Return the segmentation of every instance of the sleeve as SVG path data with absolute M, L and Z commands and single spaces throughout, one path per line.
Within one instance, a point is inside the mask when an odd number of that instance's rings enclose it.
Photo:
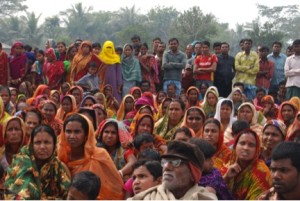
M 123 84 L 122 75 L 122 71 L 121 64 L 116 64 L 116 74 L 117 78 L 116 76 L 117 81 L 117 85 L 120 86 Z

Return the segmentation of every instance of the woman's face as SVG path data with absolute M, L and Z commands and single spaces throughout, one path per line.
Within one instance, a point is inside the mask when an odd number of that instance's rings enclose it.
M 77 48 L 73 47 L 70 51 L 69 56 L 71 57 L 69 58 L 73 58 L 76 54 L 77 52 Z
M 198 95 L 197 91 L 194 89 L 190 90 L 190 91 L 188 95 L 188 98 L 190 102 L 196 102 L 198 99 L 199 98 Z
M 8 104 L 9 100 L 10 102 L 9 93 L 6 89 L 2 89 L 4 90 L 0 91 L 0 95 L 3 101 L 3 102 L 5 105 Z
M 241 100 L 242 96 L 240 92 L 239 91 L 235 91 L 233 94 L 232 98 L 233 102 L 239 102 Z
M 203 138 L 211 144 L 216 147 L 217 147 L 219 141 L 220 131 L 219 127 L 214 123 L 207 123 L 204 127 Z
M 124 54 L 127 58 L 128 57 L 132 55 L 132 48 L 131 50 L 130 46 L 126 46 L 124 49 Z
M 236 147 L 236 152 L 238 159 L 238 160 L 245 161 L 249 161 L 253 160 L 255 155 L 256 149 L 256 145 L 257 145 L 255 137 L 252 134 L 246 133 L 239 137 Z
M 33 151 L 34 155 L 37 160 L 46 160 L 50 158 L 53 154 L 55 145 L 54 144 L 53 138 L 48 132 L 42 131 L 41 131 L 34 136 L 33 143 Z
M 30 135 L 33 129 L 39 125 L 39 117 L 37 116 L 38 115 L 32 112 L 28 112 L 26 116 L 25 123 L 25 127 L 27 135 Z
M 140 51 L 141 55 L 145 55 L 146 54 L 148 50 L 145 46 L 141 46 Z
M 56 93 L 52 94 L 52 96 L 50 98 L 50 100 L 54 101 L 55 103 L 59 103 L 60 97 L 61 96 L 57 93 Z
M 62 53 L 66 52 L 66 47 L 62 44 L 61 43 L 57 45 L 57 49 L 59 53 Z
M 65 95 L 68 91 L 70 88 L 71 87 L 67 84 L 62 84 L 61 90 L 62 88 L 62 93 Z
M 20 122 L 16 119 L 14 119 L 9 122 L 6 129 L 6 139 L 8 144 L 20 144 L 22 141 L 22 130 Z
M 46 96 L 48 99 L 50 94 L 50 89 L 46 88 L 48 89 L 45 89 L 42 95 Z
M 70 98 L 64 98 L 62 102 L 62 109 L 66 112 L 64 113 L 68 113 L 72 111 L 72 104 Z
M 253 116 L 253 113 L 250 107 L 249 106 L 245 106 L 241 108 L 238 112 L 238 120 L 244 120 L 251 124 Z
M 99 108 L 95 108 L 96 116 L 97 114 L 98 126 L 106 117 L 103 111 Z
M 84 107 L 90 107 L 95 103 L 89 98 L 88 98 L 85 100 Z
M 262 136 L 262 140 L 263 146 L 269 150 L 271 150 L 278 144 L 284 140 L 283 135 L 281 133 L 275 126 L 271 125 L 266 127 L 264 131 Z
M 225 104 L 223 104 L 222 106 L 221 104 L 220 115 L 221 119 L 230 119 L 231 113 L 232 113 L 232 109 L 229 105 Z
M 134 108 L 134 100 L 132 98 L 128 97 L 125 99 L 125 111 L 128 112 L 133 110 Z
M 169 120 L 171 120 L 171 121 L 179 123 L 184 114 L 184 112 L 180 105 L 180 103 L 176 102 L 171 102 L 169 106 Z
M 177 132 L 175 137 L 174 140 L 178 140 L 187 142 L 190 138 L 182 131 L 181 132 Z
M 82 52 L 85 56 L 86 55 L 90 53 L 90 47 L 87 45 L 83 45 L 82 48 Z
M 76 103 L 76 104 L 80 104 L 81 100 L 81 93 L 79 89 L 76 89 L 72 90 L 71 94 L 75 97 Z
M 17 91 L 16 90 L 12 90 L 11 92 L 11 96 L 10 101 L 11 99 L 12 103 L 16 103 L 17 95 Z
M 204 173 L 208 173 L 212 171 L 213 169 L 214 162 L 213 162 L 212 158 L 209 158 L 205 160 L 204 163 L 203 171 Z
M 40 62 L 44 62 L 44 55 L 40 53 L 37 53 L 37 60 Z
M 112 96 L 112 91 L 111 87 L 105 87 L 104 89 L 104 93 L 106 97 L 108 97 Z
M 282 108 L 282 112 L 281 110 L 282 116 L 284 121 L 289 121 L 294 118 L 294 111 L 292 107 L 293 106 L 288 105 L 284 105 Z
M 165 93 L 159 93 L 158 96 L 158 102 L 161 103 L 166 97 Z
M 118 132 L 117 128 L 114 125 L 110 124 L 108 125 L 103 129 L 102 140 L 105 145 L 109 147 L 113 147 L 114 146 L 118 143 L 119 139 Z
M 187 122 L 186 122 L 188 127 L 192 129 L 197 133 L 202 127 L 204 122 L 204 120 L 199 111 L 193 110 L 192 111 L 191 110 L 187 116 Z
M 71 149 L 76 149 L 84 147 L 85 143 L 87 139 L 87 134 L 84 133 L 84 130 L 81 123 L 77 121 L 71 121 L 67 123 L 65 127 L 65 134 L 66 140 Z
M 153 126 L 152 122 L 150 118 L 151 117 L 144 117 L 140 122 L 137 129 L 137 134 L 147 133 L 148 134 L 152 134 Z
M 212 93 L 208 93 L 207 96 L 207 101 L 210 106 L 215 106 L 217 104 L 217 100 L 216 96 Z
M 135 99 L 136 100 L 141 97 L 141 92 L 140 91 L 136 89 L 136 90 L 133 91 L 133 94 L 132 94 Z
M 55 107 L 53 104 L 49 103 L 48 103 L 44 105 L 41 112 L 42 112 L 42 113 L 48 121 L 52 121 L 55 117 L 56 114 Z
M 96 102 L 102 105 L 105 105 L 104 98 L 102 95 L 97 95 L 96 97 L 95 95 Z

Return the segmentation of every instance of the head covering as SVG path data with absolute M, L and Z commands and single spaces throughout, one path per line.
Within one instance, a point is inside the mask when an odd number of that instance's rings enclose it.
M 263 129 L 263 133 L 268 126 L 273 126 L 277 128 L 280 132 L 282 135 L 283 139 L 285 139 L 286 135 L 286 126 L 283 122 L 279 120 L 274 119 L 272 120 L 268 120 L 264 126 Z
M 141 91 L 140 87 L 132 87 L 129 92 L 132 96 L 133 95 L 135 90 L 138 90 L 142 96 L 142 89 Z
M 15 48 L 18 47 L 22 47 L 23 49 L 24 45 L 22 42 L 18 41 L 17 41 L 15 42 L 14 42 L 11 48 L 11 50 L 10 55 L 14 55 L 15 53 Z
M 152 116 L 148 114 L 141 114 L 139 111 L 135 116 L 130 126 L 131 135 L 134 139 L 135 137 L 138 133 L 137 133 L 139 125 L 142 119 L 144 119 L 146 117 L 150 118 L 151 122 L 152 122 L 151 133 L 148 133 L 152 135 L 153 135 L 154 125 L 154 120 Z
M 243 94 L 242 90 L 238 87 L 235 87 L 231 90 L 233 91 L 229 94 L 228 98 L 232 100 L 233 100 L 233 95 L 235 92 L 239 92 L 241 95 L 241 100 L 239 101 L 242 101 L 242 94 Z
M 49 99 L 44 95 L 38 95 L 34 100 L 34 105 L 36 108 L 40 108 L 39 107 L 41 103 L 41 101 L 39 101 L 43 98 L 47 100 Z
M 193 106 L 189 108 L 185 111 L 184 119 L 183 117 L 183 122 L 181 126 L 184 126 L 188 128 L 190 127 L 187 124 L 187 120 L 189 111 L 191 110 L 195 110 L 195 109 L 199 111 L 201 116 L 202 116 L 203 120 L 203 125 L 206 119 L 206 116 L 204 111 L 202 110 L 203 109 L 197 106 Z M 197 137 L 198 137 L 202 136 L 203 128 L 203 127 L 198 131 L 197 132 L 193 130 L 193 131 Z
M 92 100 L 93 104 L 96 104 L 96 100 L 95 100 L 94 96 L 90 95 L 86 95 L 88 96 L 85 96 L 81 102 L 80 107 L 84 107 L 86 100 L 88 99 Z
M 157 110 L 154 106 L 154 102 L 153 95 L 151 92 L 144 92 L 140 98 L 136 100 L 135 105 L 136 108 L 138 106 L 149 105 L 156 114 Z
M 125 81 L 130 82 L 136 81 L 140 82 L 142 81 L 141 70 L 140 64 L 138 59 L 136 59 L 133 55 L 133 50 L 132 53 L 129 57 L 127 57 L 124 55 L 125 48 L 130 44 L 125 44 L 123 49 L 122 60 L 122 76 Z
M 201 106 L 202 106 L 203 111 L 205 112 L 206 116 L 211 116 L 209 115 L 215 114 L 216 110 L 216 105 L 214 106 L 209 105 L 208 102 L 208 95 L 209 93 L 213 94 L 216 98 L 217 102 L 218 101 L 219 95 L 217 88 L 213 86 L 212 86 L 208 88 L 205 94 L 204 99 L 204 100 Z
M 43 95 L 45 90 L 49 89 L 47 90 L 49 90 L 48 98 L 50 95 L 50 87 L 46 85 L 42 84 L 38 86 L 33 95 L 34 99 L 35 98 L 39 95 Z
M 126 114 L 125 107 L 125 103 L 127 98 L 131 98 L 133 101 L 134 102 L 135 100 L 133 96 L 129 94 L 125 96 L 124 97 L 117 112 L 117 117 L 116 117 L 118 121 L 120 121 L 124 120 Z M 131 110 L 134 110 L 134 106 L 133 109 Z M 126 111 L 129 112 L 131 111 Z
M 84 93 L 82 88 L 79 86 L 74 86 L 72 87 L 71 87 L 67 93 L 67 95 L 72 95 L 73 90 L 78 89 L 80 92 L 80 101 L 77 106 L 79 107 L 81 102 L 83 98 L 83 93 Z
M 198 88 L 194 86 L 190 86 L 192 87 L 189 87 L 186 93 L 187 99 L 189 95 L 189 93 L 193 90 L 195 90 L 197 93 L 197 98 L 198 96 L 196 103 L 195 107 L 196 106 L 200 106 L 199 95 L 200 97 L 200 92 Z M 188 108 L 191 106 L 189 102 Z
M 75 113 L 77 110 L 76 101 L 74 96 L 72 95 L 66 95 L 62 98 L 61 102 L 60 107 L 57 112 L 56 117 L 57 118 L 62 120 L 66 120 L 65 119 L 67 115 L 67 114 L 71 113 Z M 65 99 L 68 98 L 71 100 L 72 110 L 71 112 L 67 113 L 63 110 L 62 105 L 63 105 L 62 103 L 64 99 Z
M 56 57 L 55 50 L 53 48 L 50 48 L 46 49 L 46 50 L 45 54 L 47 58 L 50 56 L 54 62 L 55 61 L 57 60 L 57 55 Z
M 299 112 L 300 106 L 300 101 L 299 97 L 293 96 L 295 97 L 292 97 L 289 101 L 293 103 L 296 107 L 296 108 Z
M 257 113 L 255 109 L 255 107 L 252 103 L 248 102 L 243 102 L 245 103 L 242 103 L 238 109 L 238 115 L 239 117 L 239 112 L 241 109 L 242 108 L 246 106 L 250 107 L 251 110 L 253 114 L 252 121 L 251 119 L 250 125 L 256 124 L 257 122 Z
M 116 55 L 114 44 L 112 41 L 106 41 L 103 45 L 102 50 L 99 55 L 100 60 L 106 64 L 110 64 L 121 63 L 120 58 L 120 57 L 117 53 Z
M 287 141 L 294 141 L 294 139 L 297 135 L 297 132 L 300 132 L 300 112 L 298 112 L 296 116 L 296 117 L 293 122 L 289 127 L 287 131 L 286 140 Z
M 283 118 L 282 114 L 282 110 L 285 105 L 288 105 L 292 107 L 294 112 L 294 115 L 295 117 L 298 111 L 297 107 L 293 102 L 289 101 L 285 101 L 282 103 L 281 104 L 279 108 L 278 117 L 279 120 L 284 121 Z
M 230 129 L 232 125 L 232 124 L 234 121 L 234 105 L 231 99 L 227 98 L 223 98 L 219 100 L 217 104 L 216 111 L 215 115 L 214 116 L 215 119 L 219 120 L 220 123 L 221 121 L 221 107 L 223 102 L 226 101 L 230 101 L 232 105 L 232 110 L 230 116 L 230 120 L 228 126 Z

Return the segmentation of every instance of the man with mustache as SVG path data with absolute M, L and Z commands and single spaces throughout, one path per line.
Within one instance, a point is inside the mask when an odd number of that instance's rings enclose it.
M 139 193 L 129 199 L 136 200 L 173 200 L 177 199 L 188 200 L 218 200 L 215 194 L 209 192 L 206 188 L 198 186 L 197 183 L 201 177 L 204 161 L 204 156 L 198 147 L 189 143 L 175 140 L 168 144 L 168 149 L 167 153 L 161 156 L 162 158 L 161 163 L 163 170 L 162 184 L 151 188 L 145 191 Z
M 272 152 L 270 170 L 271 168 L 272 188 L 262 194 L 259 198 L 259 200 L 300 200 L 300 162 L 299 158 L 300 152 L 300 147 L 299 143 L 293 142 L 282 142 L 276 146 Z

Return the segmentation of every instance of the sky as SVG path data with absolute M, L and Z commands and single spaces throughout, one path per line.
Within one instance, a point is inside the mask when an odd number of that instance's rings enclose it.
M 279 6 L 299 4 L 299 0 L 287 0 L 283 1 L 275 0 L 222 0 L 166 0 L 110 0 L 105 1 L 103 0 L 43 0 L 39 1 L 35 0 L 26 0 L 26 4 L 28 7 L 28 11 L 33 11 L 38 15 L 42 13 L 41 18 L 42 23 L 46 17 L 52 16 L 71 7 L 77 3 L 82 2 L 84 7 L 92 6 L 94 11 L 104 10 L 107 11 L 116 11 L 123 7 L 127 7 L 131 8 L 133 5 L 140 10 L 140 13 L 145 13 L 155 6 L 163 6 L 168 7 L 172 6 L 181 12 L 189 9 L 194 6 L 199 6 L 204 14 L 212 13 L 220 23 L 229 23 L 229 28 L 235 29 L 237 23 L 242 24 L 254 20 L 258 16 L 257 7 L 256 8 L 257 3 L 271 7 L 275 6 Z

